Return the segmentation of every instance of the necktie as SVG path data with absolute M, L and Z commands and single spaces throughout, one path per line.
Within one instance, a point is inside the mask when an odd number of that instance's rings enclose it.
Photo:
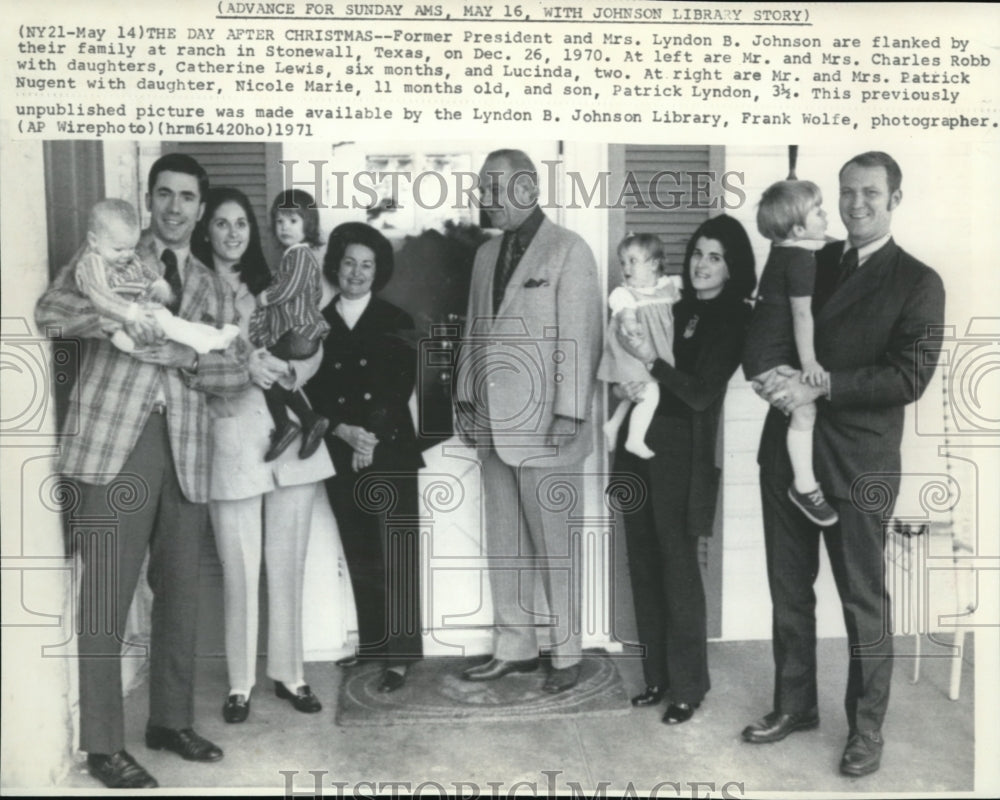
M 166 305 L 167 309 L 175 314 L 179 311 L 182 291 L 182 283 L 179 272 L 176 253 L 172 250 L 166 247 L 161 255 L 161 260 L 164 265 L 164 278 L 169 285 L 173 294 L 173 298 L 171 302 Z
M 521 256 L 516 233 L 508 231 L 504 235 L 499 258 L 494 273 L 493 298 L 493 308 L 494 316 L 498 312 L 505 290 L 512 274 L 516 268 Z
M 858 252 L 857 248 L 850 248 L 843 255 L 840 266 L 841 270 L 838 282 L 838 286 L 843 285 L 856 271 L 859 265 Z

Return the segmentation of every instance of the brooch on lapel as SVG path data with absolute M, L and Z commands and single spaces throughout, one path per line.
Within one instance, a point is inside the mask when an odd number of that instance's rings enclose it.
M 697 325 L 699 321 L 699 315 L 694 315 L 687 324 L 683 333 L 683 338 L 688 339 L 692 338 L 695 333 Z
M 529 279 L 523 284 L 524 288 L 535 288 L 544 287 L 549 285 L 548 279 Z

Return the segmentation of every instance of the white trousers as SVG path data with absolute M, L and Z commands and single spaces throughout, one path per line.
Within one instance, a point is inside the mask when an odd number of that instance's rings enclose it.
M 304 682 L 303 662 L 302 610 L 305 563 L 316 483 L 289 487 L 280 487 L 266 494 L 244 499 L 211 501 L 210 509 L 215 537 L 224 575 L 226 657 L 231 688 L 250 689 L 254 686 L 258 636 L 259 576 L 263 541 L 268 593 L 268 614 L 267 677 L 288 684 Z

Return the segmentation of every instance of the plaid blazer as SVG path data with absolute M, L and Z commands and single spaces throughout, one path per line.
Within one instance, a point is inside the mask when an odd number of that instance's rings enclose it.
M 78 384 L 79 402 L 69 408 L 64 431 L 78 433 L 63 438 L 56 468 L 64 474 L 90 484 L 106 485 L 119 473 L 135 445 L 153 407 L 160 385 L 164 392 L 170 443 L 180 485 L 187 499 L 195 503 L 209 500 L 210 423 L 205 394 L 227 394 L 241 390 L 250 380 L 247 365 L 248 349 L 241 336 L 226 350 L 200 355 L 196 372 L 144 363 L 115 348 L 103 332 L 101 320 L 90 300 L 76 290 L 75 267 L 82 250 L 58 274 L 36 305 L 36 321 L 45 336 L 79 339 L 82 356 Z M 189 254 L 183 269 L 184 284 L 178 317 L 216 326 L 236 321 L 231 294 L 215 274 Z M 135 253 L 160 276 L 164 268 L 157 257 L 152 234 L 145 230 Z

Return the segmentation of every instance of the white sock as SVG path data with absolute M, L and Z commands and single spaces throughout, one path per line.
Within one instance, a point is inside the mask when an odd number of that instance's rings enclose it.
M 645 437 L 659 402 L 659 387 L 657 383 L 653 382 L 647 384 L 639 401 L 635 404 L 629 423 L 629 429 L 625 449 L 642 458 L 651 458 L 655 453 L 645 443 Z
M 796 491 L 803 494 L 815 491 L 819 486 L 813 471 L 813 429 L 801 430 L 789 428 L 786 441 L 794 476 L 794 486 Z

